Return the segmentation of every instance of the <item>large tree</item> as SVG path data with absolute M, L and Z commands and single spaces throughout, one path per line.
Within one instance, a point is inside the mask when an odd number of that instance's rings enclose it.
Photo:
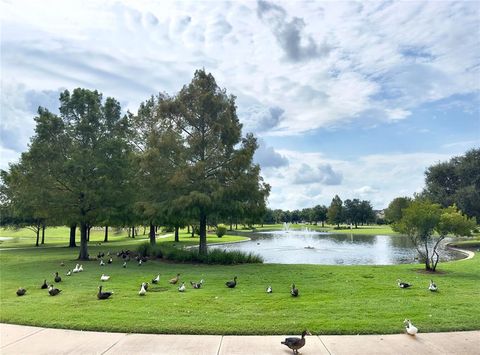
M 432 166 L 427 169 L 426 174 L 424 195 L 434 202 L 439 203 L 445 207 L 455 204 L 467 215 L 480 220 L 480 148 L 468 151 L 465 155 L 452 158 L 447 162 L 442 162 Z
M 174 203 L 183 206 L 194 214 L 199 222 L 200 235 L 199 252 L 203 254 L 207 253 L 206 231 L 207 220 L 222 211 L 221 203 L 229 200 L 224 197 L 252 168 L 252 159 L 257 146 L 255 139 L 251 134 L 242 139 L 241 130 L 242 126 L 238 119 L 236 111 L 235 97 L 227 94 L 225 89 L 221 89 L 217 84 L 213 76 L 203 70 L 197 70 L 191 83 L 183 87 L 177 95 L 168 101 L 167 110 L 168 117 L 182 137 L 182 152 L 185 158 L 185 164 L 178 172 L 178 197 Z M 263 189 L 264 185 L 260 181 L 256 181 L 255 190 Z M 265 198 L 265 194 L 258 194 L 261 198 Z M 233 193 L 231 203 L 236 197 Z
M 122 117 L 119 103 L 110 97 L 104 101 L 100 92 L 83 89 L 76 89 L 71 93 L 67 90 L 60 94 L 60 116 L 39 107 L 35 131 L 28 153 L 31 164 L 30 168 L 39 183 L 39 190 L 50 191 L 53 197 L 49 202 L 50 208 L 55 210 L 70 224 L 78 223 L 80 227 L 80 248 L 79 259 L 88 260 L 87 231 L 97 220 L 99 216 L 104 217 L 106 213 L 123 205 L 128 197 L 126 193 L 129 182 L 130 161 L 128 157 L 130 152 L 127 139 L 127 121 Z
M 344 214 L 343 205 L 342 201 L 338 195 L 335 195 L 335 196 L 332 200 L 327 212 L 327 216 L 329 223 L 334 224 L 336 224 L 338 228 L 340 226 L 338 225 L 344 221 Z

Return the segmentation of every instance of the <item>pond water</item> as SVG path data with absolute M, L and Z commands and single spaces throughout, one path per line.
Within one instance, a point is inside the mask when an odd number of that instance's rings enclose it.
M 229 250 L 240 250 L 246 252 L 251 252 L 261 255 L 266 263 L 297 264 L 352 265 L 387 265 L 417 262 L 417 252 L 409 238 L 404 236 L 336 234 L 306 231 L 276 231 L 252 234 L 250 241 L 238 243 L 209 246 L 209 248 L 217 248 Z M 460 259 L 465 255 L 445 248 L 446 239 L 439 249 L 440 261 Z

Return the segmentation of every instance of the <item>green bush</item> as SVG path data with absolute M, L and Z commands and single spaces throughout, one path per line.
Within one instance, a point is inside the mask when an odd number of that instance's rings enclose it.
M 218 249 L 213 249 L 208 251 L 207 255 L 200 255 L 197 250 L 189 249 L 181 249 L 168 244 L 160 243 L 153 246 L 147 242 L 140 245 L 137 250 L 140 255 L 144 256 L 148 256 L 152 258 L 160 258 L 171 261 L 183 263 L 187 262 L 211 264 L 230 265 L 235 264 L 258 263 L 263 263 L 263 258 L 259 255 L 252 253 L 247 253 L 236 250 L 229 251 Z
M 224 225 L 221 224 L 217 226 L 216 230 L 216 234 L 218 238 L 220 238 L 224 236 L 227 232 L 227 227 Z

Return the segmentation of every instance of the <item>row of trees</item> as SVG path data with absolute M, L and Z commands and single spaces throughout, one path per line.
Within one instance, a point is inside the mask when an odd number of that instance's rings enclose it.
M 122 116 L 120 103 L 112 98 L 103 99 L 100 92 L 77 88 L 72 93 L 65 91 L 60 96 L 60 114 L 55 114 L 44 108 L 39 108 L 36 123 L 35 133 L 31 140 L 28 151 L 22 154 L 19 163 L 10 165 L 9 171 L 1 171 L 1 191 L 2 225 L 70 225 L 74 235 L 71 246 L 75 245 L 75 227 L 80 226 L 80 259 L 88 259 L 88 232 L 91 226 L 131 226 L 141 224 L 150 226 L 150 242 L 155 244 L 155 226 L 162 225 L 177 228 L 195 223 L 199 230 L 199 253 L 206 253 L 206 223 L 213 224 L 218 220 L 260 221 L 266 209 L 266 202 L 270 189 L 260 175 L 260 168 L 251 161 L 258 145 L 252 134 L 242 137 L 240 124 L 236 112 L 235 97 L 227 94 L 225 89 L 219 88 L 211 74 L 199 69 L 190 84 L 184 86 L 178 94 L 171 96 L 164 94 L 153 96 L 141 104 L 137 114 L 128 113 Z
M 275 224 L 284 222 L 289 223 L 307 222 L 311 224 L 315 224 L 321 222 L 323 228 L 325 221 L 338 226 L 342 223 L 352 224 L 357 228 L 359 224 L 365 224 L 375 221 L 375 214 L 371 205 L 370 201 L 355 199 L 348 199 L 342 202 L 339 196 L 335 195 L 329 207 L 322 205 L 317 205 L 311 208 L 306 208 L 301 210 L 285 211 L 278 209 L 274 210 L 268 209 L 264 218 L 264 223 L 270 223 Z

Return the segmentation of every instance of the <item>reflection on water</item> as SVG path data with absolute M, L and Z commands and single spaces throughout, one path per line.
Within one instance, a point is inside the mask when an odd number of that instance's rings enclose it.
M 262 255 L 266 263 L 299 264 L 318 264 L 335 265 L 339 264 L 350 265 L 384 265 L 408 263 L 416 263 L 417 251 L 407 236 L 372 235 L 335 234 L 310 232 L 306 233 L 295 233 L 295 231 L 287 232 L 276 232 L 256 234 L 251 236 L 252 240 L 242 243 L 213 246 L 208 247 L 231 250 L 235 249 L 247 252 L 252 252 Z M 442 261 L 462 258 L 461 254 L 444 248 L 444 242 L 439 250 Z

